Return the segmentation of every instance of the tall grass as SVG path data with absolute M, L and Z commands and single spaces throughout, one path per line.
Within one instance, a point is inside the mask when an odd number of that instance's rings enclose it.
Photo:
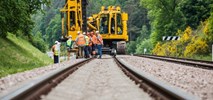
M 39 67 L 47 65 L 52 63 L 52 59 L 51 59 L 45 54 L 41 52 L 36 48 L 34 47 L 28 42 L 11 34 L 9 34 L 6 39 L 0 38 L 0 77 L 3 77 L 7 75 L 28 70 Z

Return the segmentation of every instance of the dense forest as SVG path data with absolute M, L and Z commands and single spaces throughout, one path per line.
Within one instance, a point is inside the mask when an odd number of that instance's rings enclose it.
M 124 12 L 127 12 L 129 16 L 128 27 L 129 41 L 127 45 L 127 49 L 128 53 L 140 54 L 144 53 L 144 48 L 148 51 L 145 53 L 168 56 L 187 57 L 206 56 L 211 56 L 211 46 L 213 43 L 213 0 L 88 0 L 87 13 L 88 18 L 91 15 L 100 11 L 101 6 L 107 6 L 111 5 L 116 6 L 120 6 Z M 0 36 L 4 37 L 9 32 L 18 35 L 23 36 L 29 40 L 32 44 L 44 52 L 52 45 L 54 41 L 60 39 L 61 30 L 61 26 L 60 9 L 63 7 L 65 0 L 51 0 L 51 2 L 48 0 L 33 0 L 35 1 L 18 0 L 22 2 L 15 2 L 15 0 L 11 0 L 9 1 L 0 1 L 0 22 L 4 25 L 1 25 L 0 29 Z M 180 40 L 176 41 L 163 41 L 161 36 L 180 36 Z M 5 6 L 7 5 L 13 5 L 14 7 Z M 15 12 L 14 8 L 16 8 Z

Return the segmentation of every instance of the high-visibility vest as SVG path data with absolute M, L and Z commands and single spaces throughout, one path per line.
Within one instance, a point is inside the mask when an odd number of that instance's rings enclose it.
M 79 34 L 79 35 L 76 40 L 77 45 L 80 46 L 85 46 L 86 42 L 85 38 L 83 34 Z
M 89 44 L 89 37 L 87 36 L 85 36 L 86 43 L 85 44 L 87 47 Z
M 56 45 L 55 44 L 52 48 L 52 52 L 53 51 L 55 56 L 58 56 L 59 54 L 59 52 L 57 48 L 56 49 Z
M 103 40 L 101 35 L 99 34 L 98 33 L 97 40 L 97 44 L 99 45 L 103 44 Z
M 121 34 L 122 32 L 121 28 L 119 26 L 118 28 L 118 34 Z
M 92 42 L 93 44 L 97 44 L 97 38 L 94 34 L 92 37 Z
M 67 47 L 72 48 L 72 45 L 73 43 L 71 39 L 69 39 L 69 41 L 68 39 L 66 43 Z
M 105 21 L 104 23 L 105 27 L 107 25 L 107 21 Z

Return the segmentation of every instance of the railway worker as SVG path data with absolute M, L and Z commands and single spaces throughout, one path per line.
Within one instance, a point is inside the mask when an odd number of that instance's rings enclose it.
M 69 34 L 68 39 L 66 42 L 67 51 L 68 61 L 70 58 L 70 54 L 72 50 L 73 46 L 72 36 L 70 35 Z
M 91 57 L 92 51 L 92 40 L 91 33 L 89 32 L 87 32 L 87 35 L 89 39 L 88 49 L 89 53 L 89 57 Z
M 118 25 L 117 30 L 118 30 L 118 34 L 122 34 L 122 32 L 121 25 Z
M 108 22 L 106 17 L 103 17 L 101 21 L 101 33 L 108 33 Z
M 97 58 L 101 59 L 102 57 L 102 51 L 103 41 L 102 37 L 99 32 L 100 31 L 96 31 L 97 43 L 98 55 L 100 56 Z
M 93 57 L 96 57 L 96 53 L 97 43 L 97 38 L 95 33 L 93 31 L 92 34 L 92 53 Z
M 57 41 L 54 42 L 56 43 L 52 46 L 52 50 L 54 59 L 54 63 L 58 63 L 59 59 L 59 58 L 58 55 L 59 57 L 59 52 L 57 48 L 59 47 L 57 47 L 59 42 Z
M 89 37 L 88 37 L 86 32 L 83 33 L 83 34 L 86 41 L 84 49 L 85 58 L 89 58 L 89 51 L 88 46 L 89 48 L 88 44 L 89 46 Z
M 78 55 L 77 59 L 78 57 L 83 58 L 84 56 L 84 52 L 83 54 L 85 44 L 86 42 L 86 40 L 83 34 L 82 34 L 79 30 L 78 35 L 76 39 L 76 44 L 78 47 Z

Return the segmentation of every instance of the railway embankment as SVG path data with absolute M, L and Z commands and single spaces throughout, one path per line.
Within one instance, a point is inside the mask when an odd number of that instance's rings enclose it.
M 35 68 L 51 64 L 52 63 L 52 59 L 47 56 L 47 55 L 43 53 L 33 46 L 27 41 L 21 38 L 15 36 L 15 35 L 10 34 L 6 37 L 8 38 L 0 38 L 0 78 L 5 76 L 19 72 L 21 72 Z

